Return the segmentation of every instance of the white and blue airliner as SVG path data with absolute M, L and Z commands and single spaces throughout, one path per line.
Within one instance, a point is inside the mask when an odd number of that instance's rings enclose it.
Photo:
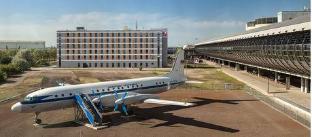
M 42 89 L 29 94 L 25 97 L 23 101 L 18 102 L 11 107 L 12 112 L 29 113 L 35 113 L 35 122 L 42 121 L 36 117 L 38 117 L 39 113 L 54 110 L 66 108 L 73 107 L 78 104 L 75 101 L 75 95 L 86 94 L 89 96 L 94 104 L 99 104 L 99 103 L 107 108 L 113 108 L 117 109 L 118 105 L 122 105 L 121 110 L 127 114 L 127 110 L 126 107 L 133 104 L 144 103 L 153 103 L 157 104 L 170 105 L 189 106 L 193 105 L 192 103 L 164 100 L 158 99 L 159 97 L 155 94 L 163 92 L 173 88 L 186 81 L 186 77 L 184 74 L 184 66 L 183 62 L 184 56 L 184 51 L 180 50 L 177 55 L 176 59 L 173 66 L 171 70 L 168 74 L 162 76 L 150 77 L 139 78 L 123 80 L 111 81 L 104 82 L 92 83 L 73 85 L 66 85 Z

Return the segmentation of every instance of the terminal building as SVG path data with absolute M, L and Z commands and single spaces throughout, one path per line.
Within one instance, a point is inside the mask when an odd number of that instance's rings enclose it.
M 13 49 L 44 49 L 45 47 L 45 41 L 20 41 L 14 40 L 16 41 L 0 41 L 0 50 Z
M 310 41 L 311 34 L 310 11 L 305 11 L 301 12 L 295 11 L 294 12 L 289 11 L 285 12 L 280 12 L 276 18 L 259 19 L 263 21 L 251 23 L 247 23 L 247 26 L 255 26 L 258 24 L 268 24 L 263 26 L 245 30 L 245 32 L 223 38 L 210 41 L 207 41 L 195 44 L 194 50 L 197 54 L 221 64 L 232 66 L 237 70 L 243 70 L 256 72 L 260 75 L 266 76 L 276 81 L 286 84 L 286 88 L 292 85 L 298 87 L 300 87 L 302 92 L 309 93 L 310 91 L 310 72 L 311 68 Z
M 138 67 L 149 68 L 159 68 L 167 66 L 167 46 L 168 40 L 167 33 L 167 29 L 136 30 L 130 30 L 126 28 L 123 30 L 87 30 L 83 27 L 77 27 L 77 30 L 63 30 L 57 31 L 57 49 L 58 67 L 67 68 L 99 67 L 104 68 L 134 68 Z

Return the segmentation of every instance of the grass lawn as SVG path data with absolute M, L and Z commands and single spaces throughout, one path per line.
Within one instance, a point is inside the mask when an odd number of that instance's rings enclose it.
M 39 89 L 41 85 L 41 82 L 43 78 L 44 77 L 38 76 L 34 77 L 28 77 L 24 79 L 21 83 L 15 86 L 10 86 L 1 88 L 0 91 L 0 100 L 6 99 L 13 96 L 27 92 L 31 90 Z
M 80 82 L 83 83 L 94 83 L 99 82 L 101 81 L 96 78 L 92 77 L 79 77 Z

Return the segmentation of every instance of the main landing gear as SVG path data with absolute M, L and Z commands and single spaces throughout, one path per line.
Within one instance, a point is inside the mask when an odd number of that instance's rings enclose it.
M 41 124 L 42 120 L 40 119 L 38 119 L 39 112 L 35 112 L 35 115 L 34 120 L 35 124 Z
M 129 117 L 134 116 L 134 112 L 133 109 L 129 108 L 129 106 L 125 106 L 126 109 L 125 110 L 121 107 L 118 108 L 120 109 L 118 109 L 120 113 L 121 113 L 123 117 Z

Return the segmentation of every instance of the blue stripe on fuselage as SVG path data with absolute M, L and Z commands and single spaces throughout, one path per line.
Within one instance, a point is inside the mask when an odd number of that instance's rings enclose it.
M 59 98 L 48 99 L 44 100 L 46 98 L 50 96 L 54 96 L 52 95 L 48 95 L 44 96 L 38 96 L 37 99 L 35 99 L 31 101 L 21 101 L 21 104 L 33 104 L 40 103 L 51 102 L 65 100 L 74 99 L 74 96 Z M 129 89 L 126 89 L 114 91 L 105 92 L 93 93 L 87 95 L 91 96 L 95 96 L 111 94 L 116 93 L 114 92 L 120 93 L 132 91 L 143 89 L 149 89 L 157 87 L 162 87 L 167 86 L 167 84 L 163 84 L 161 85 L 157 85 L 145 87 Z M 172 83 L 169 85 L 174 85 L 179 84 L 184 82 L 178 82 L 176 83 Z

